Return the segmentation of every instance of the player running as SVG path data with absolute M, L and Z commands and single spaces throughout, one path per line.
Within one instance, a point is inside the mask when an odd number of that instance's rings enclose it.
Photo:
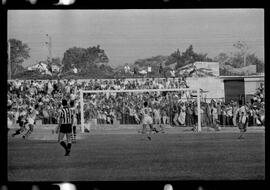
M 157 130 L 153 128 L 153 120 L 151 116 L 152 112 L 151 108 L 149 107 L 148 106 L 148 102 L 144 102 L 144 109 L 143 107 L 141 111 L 142 119 L 142 126 L 143 126 L 142 130 L 142 134 L 145 134 L 146 132 L 146 128 L 148 124 L 150 128 L 150 130 L 147 136 L 148 139 L 151 140 L 151 132 L 153 131 L 158 132 Z
M 29 111 L 27 115 L 27 122 L 25 126 L 25 127 L 27 130 L 27 131 L 22 137 L 23 139 L 27 139 L 32 132 L 33 132 L 34 128 L 34 126 L 37 114 L 38 114 L 38 111 L 36 110 L 38 107 L 38 105 L 36 105 L 35 108 L 31 107 L 30 107 L 28 111 Z
M 21 108 L 19 108 L 19 113 L 18 120 L 16 122 L 18 123 L 20 128 L 19 129 L 15 131 L 16 132 L 12 134 L 12 137 L 16 137 L 15 136 L 20 134 L 24 132 L 26 129 L 26 127 L 25 127 L 27 123 L 27 112 Z

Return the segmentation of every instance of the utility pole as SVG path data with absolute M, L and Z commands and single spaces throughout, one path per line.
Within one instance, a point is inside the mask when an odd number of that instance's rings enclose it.
M 240 50 L 243 54 L 244 61 L 243 65 L 245 68 L 246 64 L 246 61 L 247 53 L 249 49 L 249 48 L 245 42 L 238 41 L 237 43 L 233 45 L 235 47 Z
M 46 36 L 48 37 L 48 41 L 46 42 L 44 42 L 48 45 L 49 59 L 51 63 L 52 60 L 52 42 L 51 35 L 50 37 L 47 33 Z
M 246 59 L 247 51 L 244 51 L 244 68 L 246 65 Z

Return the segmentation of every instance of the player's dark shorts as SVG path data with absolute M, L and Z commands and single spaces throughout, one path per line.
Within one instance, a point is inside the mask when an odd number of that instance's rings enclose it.
M 20 121 L 16 122 L 18 123 L 20 127 L 23 127 L 29 122 L 25 121 Z
M 61 124 L 60 129 L 60 133 L 72 133 L 72 124 Z
M 246 132 L 247 130 L 247 125 L 242 123 L 239 123 L 239 130 L 242 132 Z

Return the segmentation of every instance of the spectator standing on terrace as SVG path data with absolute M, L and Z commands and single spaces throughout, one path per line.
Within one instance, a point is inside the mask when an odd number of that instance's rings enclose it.
M 211 109 L 212 121 L 212 125 L 214 129 L 219 130 L 219 125 L 218 127 L 219 123 L 218 116 L 217 108 L 215 103 L 212 103 Z
M 222 126 L 225 127 L 226 125 L 226 105 L 222 103 L 221 108 L 221 114 L 222 118 L 221 116 L 222 120 Z
M 227 125 L 231 126 L 232 124 L 232 115 L 233 117 L 232 110 L 232 105 L 231 104 L 233 103 L 229 104 L 228 103 L 226 110 Z
M 233 120 L 232 118 L 233 122 L 233 126 L 236 127 L 237 125 L 237 112 L 239 108 L 237 102 L 234 102 L 233 105 L 232 114 L 233 112 Z
M 48 108 L 46 103 L 45 105 L 43 105 L 42 113 L 43 115 L 43 124 L 49 124 L 49 112 L 47 108 Z
M 194 126 L 193 130 L 196 131 L 197 129 L 197 127 L 196 127 L 198 123 L 198 109 L 197 104 L 195 101 L 193 104 L 193 114 L 194 122 Z
M 48 94 L 51 94 L 53 91 L 54 90 L 53 87 L 51 80 L 49 81 L 48 82 Z
M 186 117 L 186 107 L 184 102 L 181 102 L 180 105 L 180 111 L 178 119 L 179 123 L 183 126 L 185 125 Z
M 213 122 L 212 118 L 211 113 L 211 108 L 212 100 L 211 103 L 208 104 L 207 102 L 205 111 L 206 117 L 206 125 L 208 126 L 212 126 L 212 120 Z
M 254 117 L 255 113 L 254 106 L 251 106 L 249 110 L 249 126 L 254 126 L 256 122 L 254 122 L 255 120 L 254 119 L 255 115 Z
M 186 125 L 191 127 L 192 125 L 193 127 L 193 111 L 191 105 L 191 103 L 189 102 L 186 109 Z
M 264 102 L 262 102 L 261 105 L 259 112 L 260 119 L 261 125 L 263 125 L 264 127 L 265 123 L 265 111 Z
M 219 102 L 217 102 L 217 111 L 219 123 L 222 124 L 222 120 L 221 109 L 221 103 Z
M 169 118 L 167 114 L 167 108 L 165 103 L 162 103 L 161 106 L 161 114 L 162 122 L 164 125 L 168 124 L 169 120 L 168 122 Z
M 173 122 L 172 123 L 174 127 L 177 126 L 179 126 L 178 120 L 179 114 L 179 107 L 178 103 L 174 100 L 173 99 L 172 106 L 172 120 Z

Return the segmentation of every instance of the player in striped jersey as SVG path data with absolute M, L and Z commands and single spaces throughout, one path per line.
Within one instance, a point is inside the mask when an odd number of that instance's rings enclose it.
M 67 100 L 63 99 L 62 101 L 62 105 L 63 107 L 61 110 L 59 118 L 59 125 L 58 123 L 59 128 L 59 132 L 58 141 L 60 144 L 65 150 L 65 156 L 69 156 L 71 149 L 71 137 L 73 120 L 72 113 L 71 109 L 68 107 Z M 64 140 L 64 138 L 66 134 L 67 141 L 67 145 Z

